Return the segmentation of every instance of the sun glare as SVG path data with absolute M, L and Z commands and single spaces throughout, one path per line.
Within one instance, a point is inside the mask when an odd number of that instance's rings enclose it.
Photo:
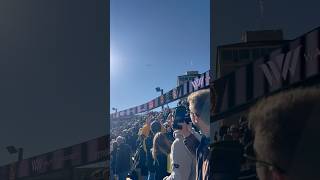
M 118 75 L 121 69 L 121 59 L 118 52 L 113 48 L 111 48 L 110 51 L 110 73 L 111 77 L 113 77 L 117 76 L 117 73 Z

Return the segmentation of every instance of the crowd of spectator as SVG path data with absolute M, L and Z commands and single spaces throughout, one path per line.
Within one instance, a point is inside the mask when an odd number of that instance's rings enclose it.
M 133 117 L 122 121 L 112 122 L 111 127 L 111 179 L 123 180 L 127 178 L 136 180 L 237 180 L 275 179 L 277 180 L 304 179 L 315 166 L 307 165 L 311 168 L 303 168 L 293 160 L 307 159 L 309 154 L 303 153 L 298 158 L 295 152 L 301 145 L 301 136 L 306 133 L 305 127 L 311 128 L 307 122 L 320 117 L 314 114 L 320 111 L 314 109 L 320 101 L 319 89 L 301 89 L 280 93 L 258 102 L 249 112 L 246 116 L 241 117 L 239 121 L 228 126 L 224 124 L 210 138 L 210 111 L 214 96 L 210 96 L 210 89 L 197 91 L 189 96 L 186 102 L 180 103 L 173 109 L 166 108 L 163 112 L 150 112 L 144 115 Z M 298 166 L 305 172 L 295 171 Z M 312 165 L 316 165 L 317 161 L 313 160 Z
M 193 179 L 206 173 L 196 169 L 202 169 L 202 164 L 198 163 L 197 156 L 198 145 L 202 144 L 202 148 L 203 154 L 209 155 L 205 147 L 209 145 L 210 128 L 210 115 L 208 114 L 210 110 L 210 89 L 198 91 L 188 98 L 188 101 L 179 101 L 177 108 L 172 109 L 166 108 L 160 112 L 150 112 L 144 115 L 136 116 L 128 119 L 111 122 L 111 178 L 124 179 L 128 176 L 132 179 L 168 180 L 173 179 Z M 201 157 L 205 163 L 203 165 L 208 164 L 208 157 Z M 186 136 L 190 137 L 186 142 Z M 195 119 L 193 124 L 191 119 Z

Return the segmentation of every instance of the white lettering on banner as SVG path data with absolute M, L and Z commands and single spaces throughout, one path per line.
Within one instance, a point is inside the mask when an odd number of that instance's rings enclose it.
M 208 72 L 203 73 L 200 78 L 197 78 L 192 81 L 187 81 L 172 90 L 172 92 L 166 93 L 162 96 L 159 97 L 155 99 L 154 100 L 153 105 L 149 102 L 144 105 L 139 106 L 135 107 L 137 109 L 131 110 L 133 109 L 128 110 L 124 110 L 119 112 L 110 114 L 111 119 L 112 118 L 117 118 L 129 115 L 132 115 L 156 108 L 166 103 L 169 103 L 174 100 L 178 99 L 191 93 L 199 89 L 204 87 L 209 86 L 211 77 L 210 75 L 210 71 L 206 71 Z
M 203 87 L 204 85 L 204 76 L 199 77 L 201 78 L 195 78 L 192 82 L 193 87 L 195 91 L 198 90 L 198 89 Z
M 281 82 L 281 79 L 286 81 L 288 72 L 290 72 L 291 77 L 292 76 L 296 73 L 295 72 L 300 55 L 301 49 L 301 45 L 294 49 L 295 50 L 289 51 L 285 56 L 284 54 L 280 54 L 276 56 L 274 60 L 271 60 L 266 63 L 262 64 L 260 67 L 262 70 L 270 86 L 272 86 L 276 84 Z
M 32 160 L 31 164 L 32 162 L 32 168 L 33 172 L 40 172 L 50 164 L 49 162 L 41 158 L 36 158 L 38 159 Z
M 38 158 L 34 159 L 31 161 L 32 167 L 32 171 L 38 173 L 44 170 L 50 165 L 55 162 L 60 161 L 73 160 L 80 159 L 80 153 L 74 153 L 72 154 L 63 156 L 65 157 L 55 159 L 47 160 L 42 158 Z
M 210 73 L 208 72 L 206 72 L 205 81 L 205 85 L 208 86 L 210 82 Z

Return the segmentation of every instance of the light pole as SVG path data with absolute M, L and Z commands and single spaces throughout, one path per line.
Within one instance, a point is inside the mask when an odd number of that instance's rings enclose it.
M 8 146 L 6 147 L 7 151 L 11 154 L 15 154 L 18 153 L 18 161 L 21 161 L 23 158 L 23 148 L 15 148 L 17 147 L 10 145 L 12 146 Z
M 161 92 L 161 96 L 163 96 L 163 89 L 162 89 L 159 87 L 154 88 L 156 89 L 156 92 Z M 164 110 L 164 106 L 162 104 L 162 112 Z
M 112 107 L 114 108 L 111 109 L 115 111 L 115 113 L 117 113 L 117 108 Z

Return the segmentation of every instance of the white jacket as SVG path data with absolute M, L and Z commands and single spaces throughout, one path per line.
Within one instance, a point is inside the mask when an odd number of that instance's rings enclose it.
M 192 180 L 196 179 L 196 161 L 195 157 L 191 153 L 184 144 L 184 139 L 182 135 L 181 133 L 180 135 L 180 130 L 176 130 L 178 131 L 174 131 L 174 135 L 175 139 L 171 147 L 171 152 L 170 157 L 172 165 L 172 171 L 171 175 L 164 178 L 164 180 Z

